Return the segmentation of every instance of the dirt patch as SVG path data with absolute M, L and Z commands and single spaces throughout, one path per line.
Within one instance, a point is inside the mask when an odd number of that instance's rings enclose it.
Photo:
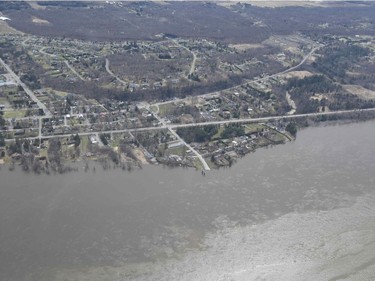
M 184 124 L 193 123 L 194 121 L 194 117 L 193 119 L 192 115 L 188 114 L 184 114 L 179 117 L 181 123 Z
M 287 111 L 287 115 L 293 115 L 296 111 L 296 106 L 295 102 L 291 99 L 291 97 L 289 93 L 286 93 L 286 99 L 289 105 L 292 109 L 288 112 Z
M 287 73 L 283 76 L 288 79 L 292 78 L 296 78 L 303 79 L 303 78 L 313 76 L 313 73 L 312 73 L 308 71 L 292 71 Z
M 31 1 L 27 3 L 31 6 L 29 7 L 31 7 L 36 10 L 45 10 L 46 8 L 46 6 L 42 6 L 40 5 L 36 2 Z
M 371 99 L 375 99 L 375 91 L 370 90 L 358 85 L 344 85 L 343 88 L 352 94 L 356 95 L 361 98 L 370 100 Z
M 148 164 L 148 162 L 143 153 L 139 148 L 135 148 L 133 151 L 135 156 L 136 156 L 137 160 L 139 161 L 143 164 Z
M 242 51 L 249 49 L 254 49 L 263 47 L 263 45 L 261 44 L 231 44 L 228 46 L 237 50 Z
M 50 22 L 46 20 L 41 19 L 34 16 L 32 18 L 32 22 L 36 24 L 45 25 L 50 25 Z
M 346 71 L 346 75 L 350 76 L 351 77 L 358 77 L 362 75 L 360 72 L 358 72 Z
M 326 95 L 317 93 L 310 97 L 311 100 L 315 100 L 322 101 L 320 100 L 325 99 L 329 100 L 329 99 Z
M 2 20 L 0 20 L 0 34 L 21 34 L 23 33 L 9 26 L 6 21 Z

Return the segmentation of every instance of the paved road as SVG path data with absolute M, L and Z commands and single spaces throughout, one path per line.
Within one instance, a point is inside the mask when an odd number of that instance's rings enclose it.
M 105 66 L 107 73 L 113 77 L 119 82 L 125 86 L 129 85 L 128 84 L 126 81 L 124 81 L 117 76 L 110 70 L 109 65 L 109 61 L 106 57 L 105 62 Z
M 375 108 L 370 108 L 368 109 L 361 109 L 345 110 L 326 112 L 316 113 L 298 114 L 292 115 L 272 116 L 256 118 L 232 119 L 230 120 L 214 121 L 186 124 L 175 124 L 167 125 L 167 127 L 172 129 L 192 127 L 198 126 L 217 125 L 227 124 L 240 123 L 254 123 L 266 121 L 285 119 L 294 119 L 304 117 L 310 117 L 325 116 L 345 114 L 350 113 L 375 111 Z
M 174 130 L 169 127 L 168 126 L 169 131 L 180 141 L 189 149 L 193 152 L 200 161 L 202 163 L 203 167 L 206 171 L 210 170 L 210 168 L 205 160 L 200 153 L 199 153 L 191 146 L 182 139 Z
M 79 74 L 69 63 L 67 60 L 64 60 L 63 62 L 80 80 L 85 81 L 86 79 Z M 47 47 L 43 47 L 38 51 L 41 53 L 46 56 L 49 56 L 54 58 L 57 57 L 55 54 L 51 54 L 44 51 Z M 25 42 L 24 40 L 23 44 L 24 46 L 24 42 Z
M 14 73 L 10 67 L 0 58 L 0 62 L 2 65 L 6 70 L 12 77 L 16 83 L 22 87 L 26 93 L 33 101 L 37 103 L 38 107 L 44 110 L 46 118 L 47 117 L 53 116 L 52 115 L 45 105 L 41 102 L 39 100 L 35 95 L 33 91 L 25 84 L 22 82 L 18 75 Z
M 307 59 L 309 59 L 312 54 L 323 46 L 313 48 L 307 55 L 306 54 L 303 58 L 298 64 L 280 72 L 260 78 L 250 80 L 246 80 L 246 81 L 238 85 L 229 87 L 224 89 L 196 96 L 194 97 L 205 97 L 219 95 L 221 92 L 229 90 L 233 90 L 246 84 L 250 83 L 254 83 L 264 81 L 270 78 L 273 78 L 287 73 L 293 71 L 305 63 Z M 189 97 L 181 99 L 177 99 L 151 104 L 151 106 L 157 106 L 157 108 L 161 105 L 170 103 L 175 102 L 183 101 L 191 97 L 189 95 Z
M 65 65 L 81 80 L 84 81 L 87 80 L 79 74 L 69 63 L 67 60 L 64 60 Z
M 273 120 L 286 119 L 293 119 L 303 117 L 324 116 L 358 112 L 375 111 L 374 107 L 369 109 L 344 110 L 332 112 L 314 113 L 291 115 L 277 116 L 273 116 L 257 118 L 253 118 L 237 119 L 205 122 L 186 124 L 166 124 L 165 120 L 158 116 L 158 112 L 154 112 L 154 116 L 162 125 L 158 127 L 150 127 L 129 129 L 87 132 L 78 133 L 78 135 L 83 136 L 96 135 L 99 139 L 98 134 L 107 133 L 111 134 L 115 133 L 147 131 L 153 130 L 168 129 L 176 138 L 187 146 L 197 157 L 201 162 L 205 170 L 210 170 L 209 166 L 201 155 L 192 147 L 181 138 L 174 130 L 178 128 L 185 128 L 198 126 L 217 125 L 240 123 L 260 122 Z M 16 82 L 24 88 L 26 93 L 37 103 L 39 107 L 45 110 L 47 117 L 49 117 L 50 113 L 46 107 L 38 100 L 34 94 L 19 78 L 1 58 L 0 61 L 1 63 L 13 77 Z M 254 82 L 259 82 L 274 77 L 287 73 L 296 69 L 304 63 L 320 47 L 316 47 L 311 50 L 302 60 L 299 64 L 296 65 L 278 73 L 254 80 L 248 81 L 245 83 Z M 41 127 L 43 117 L 38 117 L 39 121 L 39 136 L 30 138 L 28 139 L 37 139 L 44 138 L 48 139 L 58 137 L 68 137 L 72 134 L 67 134 L 46 136 L 42 136 Z M 109 61 L 106 59 L 106 66 L 107 72 L 111 74 L 122 83 L 126 83 L 114 75 L 109 68 Z M 160 104 L 170 103 L 171 101 L 166 102 L 152 104 L 158 108 Z M 206 94 L 201 96 L 216 94 L 220 92 L 223 90 Z M 196 56 L 194 54 L 194 60 L 192 66 L 194 68 Z M 150 104 L 145 105 L 150 111 Z M 238 87 L 239 85 L 226 89 L 226 90 Z
M 183 48 L 184 49 L 188 52 L 189 52 L 193 55 L 193 59 L 190 67 L 188 75 L 186 77 L 191 74 L 194 73 L 196 61 L 197 58 L 196 53 L 195 53 L 185 46 L 179 43 L 177 40 L 173 39 L 172 41 L 176 44 Z
M 314 113 L 291 115 L 277 116 L 273 116 L 257 118 L 238 119 L 230 120 L 217 121 L 197 123 L 185 124 L 168 124 L 162 123 L 163 125 L 159 127 L 150 127 L 129 129 L 115 130 L 102 131 L 86 132 L 78 133 L 78 135 L 83 136 L 96 135 L 99 140 L 99 134 L 108 133 L 108 134 L 121 133 L 127 132 L 128 133 L 146 131 L 165 129 L 169 130 L 172 134 L 192 151 L 201 162 L 205 170 L 210 170 L 209 166 L 203 157 L 191 146 L 182 139 L 174 130 L 178 128 L 185 128 L 198 126 L 217 125 L 239 123 L 253 123 L 273 120 L 286 119 L 292 119 L 304 117 L 323 116 L 336 115 L 350 113 L 375 111 L 375 108 L 370 108 L 368 109 L 344 110 L 332 112 Z M 49 139 L 59 137 L 69 137 L 73 134 L 52 135 L 48 136 L 41 136 L 41 126 L 42 116 L 39 119 L 39 136 L 35 137 L 31 137 L 27 139 Z M 6 142 L 10 142 L 16 139 L 7 139 Z
M 191 152 L 195 154 L 198 159 L 199 159 L 203 166 L 206 171 L 210 170 L 210 167 L 200 153 L 198 152 L 191 146 L 182 138 L 172 129 L 172 127 L 166 124 L 164 119 L 160 118 L 158 115 L 159 107 L 157 107 L 157 112 L 154 112 L 154 117 L 162 124 L 161 128 L 167 128 L 172 135 L 173 135 L 189 149 L 191 150 Z M 147 103 L 146 107 L 149 111 L 151 109 Z
M 169 129 L 186 128 L 198 126 L 217 125 L 239 123 L 254 123 L 274 120 L 287 119 L 294 119 L 304 117 L 308 117 L 325 116 L 345 114 L 350 113 L 354 113 L 369 112 L 374 111 L 375 113 L 375 108 L 371 108 L 367 109 L 363 109 L 343 110 L 330 112 L 314 113 L 300 114 L 292 115 L 274 116 L 255 118 L 236 119 L 228 120 L 205 122 L 185 124 L 165 124 L 161 126 L 157 127 L 148 127 L 127 129 L 115 130 L 84 132 L 78 133 L 78 135 L 83 136 L 88 136 L 88 135 L 108 133 L 111 134 L 115 133 L 134 132 L 150 131 L 154 130 Z M 72 135 L 72 133 L 68 134 L 54 135 L 46 136 L 42 136 L 42 138 L 48 139 L 56 137 L 68 137 Z M 28 139 L 36 139 L 40 137 L 31 137 Z M 15 139 L 10 139 L 6 141 L 11 141 Z

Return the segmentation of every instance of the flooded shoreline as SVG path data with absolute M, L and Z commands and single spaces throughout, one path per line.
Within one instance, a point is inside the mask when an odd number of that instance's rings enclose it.
M 97 167 L 94 173 L 91 166 L 86 173 L 82 170 L 64 175 L 27 175 L 17 168 L 12 172 L 2 167 L 0 174 L 2 195 L 0 205 L 0 232 L 2 253 L 0 276 L 2 280 L 83 280 L 94 271 L 99 280 L 133 280 L 139 274 L 148 272 L 151 280 L 156 276 L 162 280 L 172 280 L 166 275 L 157 275 L 157 268 L 161 268 L 175 258 L 183 260 L 185 255 L 204 256 L 207 262 L 219 257 L 217 252 L 208 257 L 214 247 L 209 241 L 222 238 L 226 231 L 242 231 L 246 237 L 252 228 L 292 217 L 301 219 L 305 216 L 348 209 L 355 205 L 358 199 L 370 193 L 375 180 L 373 173 L 375 169 L 373 140 L 375 136 L 375 121 L 324 127 L 314 127 L 301 130 L 296 141 L 266 149 L 261 149 L 241 159 L 232 168 L 209 171 L 204 178 L 200 172 L 193 169 L 172 169 L 159 166 L 145 165 L 141 170 L 135 169 L 130 173 L 117 169 L 109 169 L 103 172 Z M 169 271 L 174 280 L 202 280 L 189 274 L 176 276 Z M 233 264 L 240 264 L 246 257 L 233 257 Z M 234 275 L 233 280 L 247 280 L 243 275 Z M 273 228 L 267 228 L 262 231 L 266 236 Z M 208 275 L 204 280 L 218 280 Z M 364 213 L 358 213 L 365 220 Z M 314 224 L 319 226 L 319 219 Z

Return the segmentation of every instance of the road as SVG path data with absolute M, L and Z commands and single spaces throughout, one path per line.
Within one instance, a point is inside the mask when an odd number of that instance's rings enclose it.
M 197 57 L 195 52 L 191 51 L 190 49 L 183 45 L 178 42 L 177 40 L 173 39 L 174 40 L 170 40 L 193 55 L 193 59 L 191 65 L 190 64 L 190 69 L 188 75 L 185 77 L 187 77 L 192 74 L 194 73 Z
M 12 71 L 12 69 L 5 63 L 3 59 L 0 58 L 0 62 L 2 65 L 6 70 L 12 77 L 16 83 L 22 87 L 26 93 L 33 101 L 37 103 L 38 107 L 44 111 L 46 117 L 48 117 L 52 116 L 52 115 L 45 105 L 37 98 L 32 90 L 24 83 L 23 83 L 18 75 Z
M 84 81 L 87 80 L 79 74 L 69 63 L 67 60 L 64 60 L 65 65 L 81 80 Z
M 165 120 L 159 117 L 158 114 L 159 108 L 157 105 L 157 112 L 154 112 L 154 117 L 162 124 L 161 128 L 167 128 L 172 135 L 173 135 L 189 149 L 190 149 L 191 152 L 195 154 L 202 164 L 204 169 L 207 171 L 211 170 L 210 169 L 209 165 L 207 163 L 200 153 L 199 153 L 182 138 L 172 129 L 172 126 L 166 124 Z M 149 105 L 146 105 L 146 107 L 150 112 L 150 108 Z
M 156 106 L 158 112 L 153 112 L 156 119 L 160 122 L 161 126 L 157 127 L 151 127 L 128 129 L 103 131 L 85 132 L 78 133 L 78 135 L 83 136 L 96 135 L 99 140 L 99 134 L 107 133 L 111 134 L 116 133 L 147 131 L 154 130 L 166 129 L 194 153 L 201 162 L 205 170 L 211 170 L 203 157 L 174 131 L 179 128 L 185 128 L 198 126 L 217 125 L 221 125 L 237 123 L 243 123 L 260 122 L 283 119 L 292 119 L 304 117 L 325 116 L 358 112 L 375 111 L 375 108 L 366 109 L 344 110 L 332 112 L 314 113 L 265 117 L 257 118 L 250 118 L 214 121 L 196 123 L 186 124 L 167 124 L 164 119 L 158 116 L 159 106 L 161 104 L 170 103 L 171 101 L 165 102 L 151 104 L 145 103 L 145 107 L 150 110 L 151 106 Z M 1 63 L 12 76 L 17 83 L 22 86 L 27 94 L 37 103 L 39 107 L 43 109 L 48 117 L 51 115 L 45 105 L 39 101 L 32 91 L 27 87 L 2 59 L 0 59 Z M 287 73 L 296 69 L 306 62 L 307 59 L 320 47 L 316 47 L 311 50 L 301 61 L 300 63 L 281 72 L 271 75 L 245 82 L 245 83 L 254 82 L 258 82 Z M 42 136 L 42 126 L 41 126 L 43 117 L 37 117 L 39 121 L 39 136 L 30 138 L 28 139 L 37 139 L 44 138 L 48 139 L 58 137 L 68 137 L 72 134 L 51 135 L 49 136 Z M 106 69 L 108 73 L 117 79 L 121 83 L 126 84 L 126 83 L 113 74 L 109 68 L 109 62 L 106 58 Z M 193 54 L 193 61 L 190 69 L 190 73 L 193 73 L 195 67 L 196 55 L 184 46 L 181 46 Z M 201 96 L 214 95 L 219 93 L 224 90 L 213 92 Z M 237 88 L 243 84 L 225 89 L 226 90 Z M 74 72 L 79 76 L 74 69 L 70 69 Z M 71 68 L 68 63 L 67 66 Z
M 164 124 L 158 127 L 148 127 L 127 129 L 113 130 L 96 131 L 76 133 L 81 136 L 86 136 L 96 134 L 103 134 L 124 133 L 148 131 L 165 129 L 169 129 L 174 130 L 178 128 L 186 128 L 199 126 L 216 125 L 220 125 L 242 123 L 256 123 L 275 120 L 286 119 L 295 119 L 297 118 L 308 117 L 327 116 L 354 113 L 369 112 L 374 111 L 375 113 L 375 108 L 370 108 L 366 109 L 362 109 L 344 110 L 327 112 L 315 113 L 300 114 L 292 115 L 272 116 L 256 118 L 252 118 L 236 119 L 216 121 L 194 123 L 184 124 Z M 48 139 L 56 137 L 68 137 L 72 135 L 72 133 L 67 134 L 54 135 L 44 136 L 40 136 L 43 138 Z M 27 139 L 36 139 L 40 137 L 31 137 Z M 6 141 L 14 141 L 14 139 L 9 139 Z M 42 119 L 46 117 L 44 117 L 37 117 Z
M 85 81 L 86 79 L 79 74 L 69 63 L 67 60 L 64 60 L 64 63 L 80 80 Z M 47 48 L 47 47 L 43 47 L 38 51 L 41 53 L 46 56 L 49 56 L 55 58 L 56 56 L 55 54 L 51 54 L 44 51 L 45 48 Z M 23 44 L 23 46 L 25 42 L 24 40 Z
M 117 76 L 110 70 L 109 65 L 109 61 L 106 57 L 105 62 L 105 66 L 107 73 L 113 77 L 119 82 L 125 86 L 129 85 L 128 84 L 128 83 L 124 81 Z
M 293 71 L 305 63 L 307 59 L 309 59 L 312 54 L 323 46 L 319 46 L 312 49 L 309 53 L 305 55 L 301 61 L 296 65 L 289 68 L 280 72 L 260 78 L 250 80 L 246 80 L 246 81 L 238 85 L 229 87 L 224 89 L 204 94 L 195 97 L 203 97 L 214 96 L 218 95 L 224 91 L 233 90 L 246 84 L 250 83 L 254 83 L 264 81 L 270 78 L 273 78 L 287 73 Z M 158 102 L 151 105 L 151 106 L 155 106 L 159 109 L 159 105 L 166 104 L 173 102 L 178 102 L 186 100 L 187 99 L 191 97 L 189 95 L 189 97 L 181 99 L 176 99 L 162 102 Z M 190 50 L 183 46 L 185 48 L 190 51 Z
M 193 52 L 191 52 L 193 56 L 193 61 L 192 61 L 189 73 L 189 75 L 193 74 L 195 69 L 196 61 L 197 57 L 195 53 Z
M 270 78 L 275 77 L 280 75 L 285 74 L 296 69 L 305 63 L 306 61 L 314 52 L 324 46 L 319 46 L 314 48 L 313 48 L 308 54 L 304 56 L 300 63 L 283 71 L 276 74 L 271 75 L 263 78 L 261 78 L 253 82 L 261 81 L 267 78 Z
M 375 108 L 370 108 L 366 109 L 362 109 L 344 110 L 327 112 L 315 113 L 298 114 L 292 115 L 272 116 L 255 118 L 250 118 L 236 119 L 217 121 L 213 121 L 197 123 L 183 124 L 175 124 L 167 125 L 168 128 L 176 129 L 179 128 L 185 128 L 198 126 L 217 125 L 233 124 L 240 123 L 256 123 L 260 122 L 276 120 L 285 119 L 294 119 L 306 117 L 310 117 L 325 116 L 345 114 L 351 113 L 355 113 L 375 111 Z
M 174 130 L 169 127 L 168 126 L 169 131 L 180 141 L 189 149 L 193 152 L 200 161 L 202 163 L 204 170 L 209 171 L 210 169 L 210 168 L 205 160 L 202 155 L 198 153 L 195 149 L 183 140 Z

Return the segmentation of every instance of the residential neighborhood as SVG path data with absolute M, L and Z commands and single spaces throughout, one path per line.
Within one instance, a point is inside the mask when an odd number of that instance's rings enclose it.
M 259 148 L 288 142 L 295 138 L 297 126 L 305 126 L 298 118 L 345 113 L 361 109 L 370 114 L 373 100 L 367 100 L 355 107 L 343 107 L 334 100 L 338 98 L 325 93 L 308 98 L 310 102 L 320 101 L 315 110 L 301 108 L 306 101 L 295 95 L 290 81 L 322 82 L 322 78 L 311 69 L 312 63 L 323 55 L 318 52 L 326 46 L 299 34 L 291 36 L 271 37 L 265 41 L 263 49 L 199 39 L 190 40 L 163 36 L 161 41 L 94 42 L 12 34 L 3 38 L 0 80 L 0 98 L 2 153 L 2 163 L 22 162 L 28 171 L 31 165 L 38 172 L 50 170 L 45 159 L 55 161 L 55 170 L 62 170 L 65 162 L 82 160 L 112 161 L 115 166 L 130 167 L 151 163 L 175 166 L 187 166 L 205 170 L 232 165 L 237 159 L 254 151 Z M 206 92 L 178 97 L 171 92 L 198 85 L 213 85 L 227 75 L 242 75 L 243 79 L 234 84 L 223 84 Z M 93 95 L 99 88 L 90 88 L 87 83 L 100 83 L 109 89 L 108 93 L 123 93 L 130 96 L 119 98 L 110 94 L 103 96 Z M 345 43 L 368 47 L 368 40 L 348 37 Z M 26 68 L 30 66 L 30 62 L 38 72 L 27 73 Z M 338 89 L 335 85 L 327 84 L 327 88 Z M 148 66 L 139 63 L 144 59 Z M 371 58 L 375 57 L 373 53 L 367 53 Z M 157 99 L 159 91 L 163 99 Z

